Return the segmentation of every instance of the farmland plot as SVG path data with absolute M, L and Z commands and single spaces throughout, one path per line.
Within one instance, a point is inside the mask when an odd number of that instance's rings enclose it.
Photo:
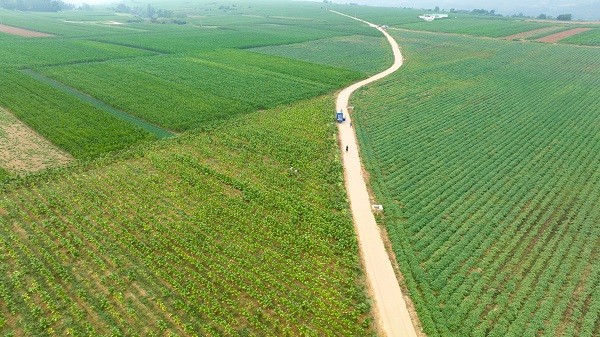
M 596 46 L 600 46 L 600 28 L 596 27 L 588 31 L 577 34 L 560 40 L 560 43 L 571 44 L 581 45 Z
M 120 159 L 85 167 L 52 179 L 29 180 L 28 184 L 6 187 L 0 198 L 0 334 L 39 335 L 51 331 L 58 335 L 146 334 L 219 336 L 224 335 L 289 336 L 367 336 L 371 334 L 369 306 L 365 298 L 357 245 L 344 196 L 340 165 L 335 142 L 335 128 L 330 122 L 333 98 L 329 96 L 300 103 L 294 106 L 245 115 L 223 123 L 209 132 L 193 133 L 136 150 Z
M 502 37 L 552 26 L 552 24 L 533 22 L 504 18 L 488 18 L 460 15 L 460 16 L 426 22 L 421 20 L 420 22 L 403 24 L 397 25 L 397 27 L 408 29 L 450 33 L 489 37 Z
M 375 37 L 355 35 L 351 36 L 334 37 L 294 44 L 260 47 L 251 50 L 258 52 L 271 55 L 277 55 L 300 60 L 358 71 L 367 75 L 372 75 L 384 69 L 392 63 L 393 59 L 388 42 L 382 37 Z
M 57 148 L 47 140 L 40 136 L 13 116 L 6 110 L 0 108 L 0 167 L 8 170 L 11 172 L 20 174 L 42 170 L 48 167 L 59 166 L 64 164 L 72 160 L 70 156 Z
M 360 92 L 354 99 L 356 127 L 374 191 L 385 210 L 384 221 L 411 297 L 428 336 L 597 336 L 600 331 L 600 206 L 600 50 L 594 48 L 505 42 L 463 37 L 452 37 L 402 31 L 396 35 L 408 60 L 400 72 Z
M 172 130 L 181 131 L 201 126 L 212 120 L 227 118 L 243 113 L 272 107 L 325 93 L 360 77 L 359 73 L 275 57 L 268 59 L 273 63 L 269 66 L 250 53 L 230 51 L 223 51 L 218 53 L 198 54 L 194 56 L 164 56 L 97 64 L 83 64 L 43 69 L 44 74 L 111 104 L 127 112 Z M 217 62 L 221 52 L 224 60 Z
M 47 38 L 39 39 L 24 39 L 10 36 L 2 40 L 2 48 L 0 48 L 0 68 L 29 68 L 44 65 L 67 64 L 114 59 L 157 54 L 152 52 L 98 42 L 94 41 L 71 39 L 51 39 Z
M 151 134 L 135 126 L 114 117 L 88 103 L 84 102 L 49 85 L 39 82 L 32 78 L 15 70 L 5 69 L 3 74 L 0 78 L 0 105 L 7 108 L 18 118 L 45 138 L 77 159 L 87 159 L 99 156 L 104 153 L 124 148 L 143 141 L 154 139 Z

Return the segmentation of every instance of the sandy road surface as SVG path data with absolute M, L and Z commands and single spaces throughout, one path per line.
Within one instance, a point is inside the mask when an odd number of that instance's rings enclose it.
M 385 249 L 381 234 L 371 210 L 371 204 L 367 188 L 362 173 L 362 168 L 358 150 L 358 145 L 353 129 L 350 125 L 351 119 L 347 112 L 347 108 L 350 96 L 356 90 L 362 86 L 382 78 L 394 72 L 402 66 L 402 56 L 397 43 L 386 31 L 373 24 L 338 12 L 331 11 L 365 23 L 379 30 L 385 35 L 393 49 L 394 59 L 394 64 L 388 69 L 367 79 L 354 84 L 342 90 L 337 99 L 336 106 L 337 111 L 343 110 L 347 118 L 346 122 L 338 125 L 343 154 L 343 165 L 345 170 L 346 188 L 349 196 L 352 213 L 362 255 L 364 259 L 367 278 L 373 293 L 376 310 L 376 319 L 388 337 L 403 336 L 417 336 L 389 257 Z M 349 146 L 346 154 L 346 146 Z

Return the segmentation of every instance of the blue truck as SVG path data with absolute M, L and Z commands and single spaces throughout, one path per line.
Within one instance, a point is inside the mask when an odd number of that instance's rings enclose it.
M 336 112 L 336 119 L 338 123 L 341 123 L 345 121 L 346 119 L 344 115 L 342 110 L 339 110 L 341 111 Z

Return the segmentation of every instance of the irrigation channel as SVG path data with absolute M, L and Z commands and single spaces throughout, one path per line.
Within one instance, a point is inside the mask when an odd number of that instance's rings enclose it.
M 375 313 L 377 322 L 387 337 L 408 336 L 417 336 L 415 328 L 412 322 L 390 259 L 385 249 L 381 233 L 371 209 L 371 202 L 364 178 L 358 148 L 358 144 L 354 130 L 351 126 L 351 118 L 347 109 L 350 96 L 355 91 L 365 85 L 385 77 L 399 69 L 403 62 L 399 47 L 395 40 L 382 28 L 369 22 L 335 11 L 330 11 L 338 14 L 363 22 L 383 33 L 392 47 L 394 56 L 394 63 L 390 68 L 367 79 L 354 84 L 342 90 L 336 100 L 336 111 L 343 110 L 347 118 L 345 122 L 338 124 L 339 140 L 342 147 L 343 163 L 345 174 L 346 187 L 350 202 L 351 210 L 368 281 L 375 304 Z

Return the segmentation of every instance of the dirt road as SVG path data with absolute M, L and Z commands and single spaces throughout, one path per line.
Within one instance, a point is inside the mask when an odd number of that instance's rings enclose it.
M 394 59 L 394 64 L 388 69 L 367 79 L 354 84 L 341 91 L 337 99 L 336 106 L 337 111 L 343 110 L 347 118 L 346 122 L 338 125 L 340 142 L 342 147 L 347 192 L 350 200 L 351 209 L 368 280 L 374 297 L 376 320 L 388 337 L 405 336 L 417 336 L 389 257 L 385 249 L 381 234 L 371 210 L 371 202 L 362 172 L 362 168 L 358 150 L 358 145 L 353 128 L 350 126 L 351 118 L 347 110 L 349 99 L 352 93 L 362 86 L 382 78 L 392 73 L 402 66 L 402 56 L 397 43 L 386 31 L 373 24 L 338 12 L 331 11 L 365 23 L 379 30 L 385 35 L 393 49 Z

